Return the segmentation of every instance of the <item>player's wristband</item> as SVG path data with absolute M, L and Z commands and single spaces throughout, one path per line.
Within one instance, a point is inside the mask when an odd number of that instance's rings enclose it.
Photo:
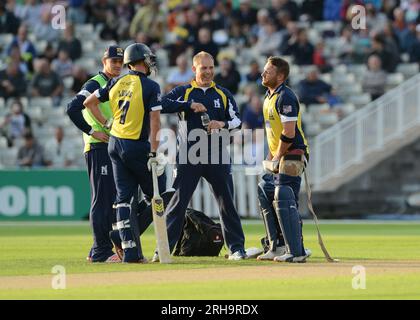
M 286 143 L 293 143 L 294 141 L 294 137 L 292 138 L 290 138 L 282 134 L 281 135 L 280 140 Z
M 88 135 L 92 135 L 95 131 L 92 127 L 88 133 Z

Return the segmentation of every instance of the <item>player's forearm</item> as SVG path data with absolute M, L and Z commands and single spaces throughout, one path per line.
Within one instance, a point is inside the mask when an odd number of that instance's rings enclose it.
M 284 125 L 285 129 L 283 130 L 280 138 L 280 142 L 276 153 L 273 158 L 275 160 L 280 160 L 287 152 L 289 148 L 292 144 L 295 137 L 295 131 L 290 129 L 293 128 L 293 124 L 292 126 L 288 125 Z
M 280 144 L 275 155 L 272 159 L 273 160 L 280 160 L 287 152 L 292 143 L 286 143 L 282 141 L 280 141 Z
M 160 111 L 153 111 L 151 112 L 150 113 L 150 134 L 151 152 L 156 152 L 159 146 L 159 141 L 160 121 Z

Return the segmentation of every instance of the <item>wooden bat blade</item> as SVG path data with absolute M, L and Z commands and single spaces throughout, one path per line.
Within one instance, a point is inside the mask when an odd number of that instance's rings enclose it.
M 164 204 L 163 199 L 159 196 L 157 196 L 152 198 L 152 205 L 154 226 L 160 263 L 172 263 L 169 247 L 166 222 L 166 217 L 164 214 Z

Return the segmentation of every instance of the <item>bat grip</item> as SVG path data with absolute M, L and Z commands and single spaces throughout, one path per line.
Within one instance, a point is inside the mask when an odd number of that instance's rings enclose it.
M 153 187 L 153 195 L 154 197 L 159 196 L 159 188 L 157 175 L 156 170 L 156 163 L 152 163 L 151 165 L 152 169 L 151 172 L 152 170 Z

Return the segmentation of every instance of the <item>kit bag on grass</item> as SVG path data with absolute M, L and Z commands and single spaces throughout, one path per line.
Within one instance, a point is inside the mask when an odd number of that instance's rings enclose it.
M 181 236 L 177 243 L 175 250 L 174 255 L 179 256 L 218 256 L 224 243 L 224 240 L 220 223 L 216 223 L 203 213 L 190 208 L 186 209 L 186 215 L 185 222 Z

